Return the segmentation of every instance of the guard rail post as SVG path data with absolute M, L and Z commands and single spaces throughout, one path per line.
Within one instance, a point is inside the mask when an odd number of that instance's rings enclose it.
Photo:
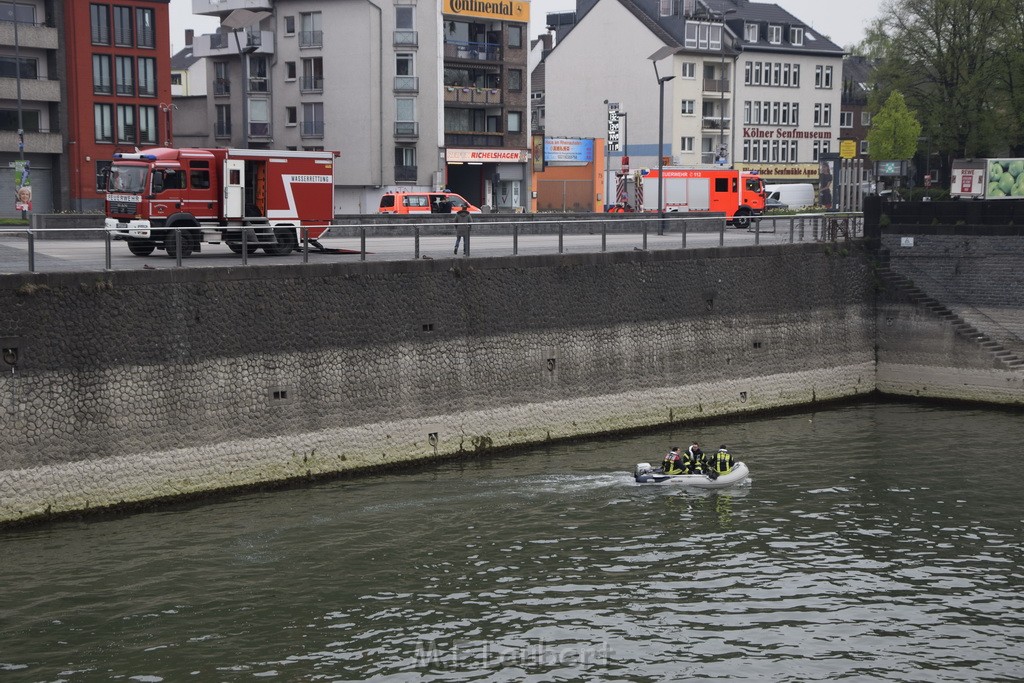
M 111 241 L 110 231 L 104 228 L 105 254 L 105 270 L 112 270 L 112 264 Z
M 35 272 L 35 261 L 34 244 L 35 238 L 33 230 L 30 227 L 27 231 L 28 245 L 28 268 L 29 272 Z
M 360 260 L 365 262 L 366 258 L 366 228 L 361 226 L 360 233 Z

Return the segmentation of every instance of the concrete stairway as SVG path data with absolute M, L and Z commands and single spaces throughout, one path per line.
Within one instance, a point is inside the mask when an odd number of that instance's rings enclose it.
M 923 292 L 908 278 L 890 269 L 885 263 L 878 268 L 879 277 L 890 287 L 901 293 L 918 306 L 931 312 L 938 318 L 952 325 L 957 335 L 975 344 L 992 357 L 995 366 L 1013 370 L 1024 369 L 1024 360 L 1006 349 L 939 301 Z

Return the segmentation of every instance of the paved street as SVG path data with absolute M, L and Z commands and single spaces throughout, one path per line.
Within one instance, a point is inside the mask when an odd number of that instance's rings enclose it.
M 682 248 L 684 238 L 680 229 L 670 226 L 665 235 L 622 232 L 601 236 L 599 227 L 595 227 L 596 234 L 565 233 L 560 240 L 556 226 L 548 234 L 520 234 L 515 240 L 510 230 L 503 234 L 476 234 L 471 239 L 470 258 L 565 253 L 590 253 L 603 251 L 660 250 Z M 407 260 L 417 258 L 453 258 L 454 235 L 421 235 L 418 240 L 411 234 L 399 236 L 370 236 L 365 239 L 365 256 L 361 252 L 362 239 L 358 236 L 326 237 L 319 241 L 330 253 L 322 253 L 311 249 L 308 256 L 309 263 Z M 730 246 L 779 244 L 815 240 L 817 233 L 809 223 L 794 223 L 791 235 L 789 218 L 776 221 L 764 220 L 759 231 L 733 228 L 712 231 L 688 232 L 685 237 L 685 247 L 691 249 Z M 106 270 L 106 245 L 102 239 L 38 239 L 34 239 L 34 271 L 39 272 L 100 271 Z M 110 245 L 110 270 L 177 268 L 175 260 L 159 250 L 146 257 L 132 256 L 124 242 L 112 241 Z M 29 242 L 24 233 L 0 232 L 0 273 L 9 274 L 29 271 Z M 182 268 L 238 266 L 242 264 L 243 256 L 231 252 L 225 244 L 204 244 L 202 252 L 183 259 Z M 247 265 L 272 265 L 301 263 L 304 257 L 301 252 L 285 256 L 269 256 L 260 251 L 247 257 Z

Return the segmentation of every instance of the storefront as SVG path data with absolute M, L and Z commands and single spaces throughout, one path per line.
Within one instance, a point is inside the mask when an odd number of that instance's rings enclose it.
M 446 149 L 446 184 L 450 190 L 463 196 L 472 203 L 482 207 L 486 206 L 496 210 L 507 212 L 523 211 L 527 201 L 527 164 L 530 156 L 527 150 L 489 149 L 455 149 Z

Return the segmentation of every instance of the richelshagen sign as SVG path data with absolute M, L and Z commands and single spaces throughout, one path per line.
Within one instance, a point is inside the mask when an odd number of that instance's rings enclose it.
M 528 150 L 486 149 L 446 149 L 446 161 L 458 163 L 491 162 L 521 163 L 528 160 Z
M 487 18 L 521 22 L 529 22 L 530 3 L 517 0 L 444 0 L 443 13 L 446 14 Z

